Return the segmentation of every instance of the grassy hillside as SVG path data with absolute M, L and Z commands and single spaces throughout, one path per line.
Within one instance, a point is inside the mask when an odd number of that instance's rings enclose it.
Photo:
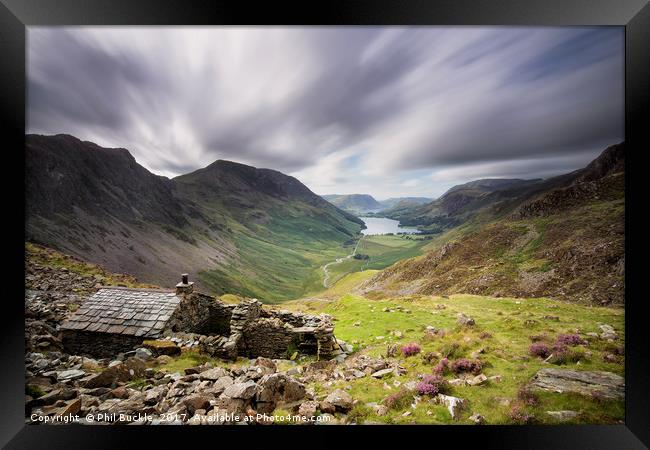
M 624 402 L 582 397 L 574 394 L 530 393 L 525 386 L 538 369 L 553 367 L 611 371 L 624 376 L 624 358 L 621 354 L 624 343 L 624 310 L 620 308 L 589 307 L 541 298 L 501 298 L 467 295 L 454 295 L 447 297 L 420 295 L 392 297 L 374 300 L 357 295 L 340 295 L 333 301 L 310 299 L 285 303 L 282 308 L 329 313 L 335 318 L 335 335 L 353 345 L 358 355 L 380 356 L 386 353 L 387 344 L 418 343 L 422 352 L 412 357 L 396 356 L 388 359 L 397 362 L 407 371 L 404 375 L 377 379 L 366 377 L 350 381 L 335 381 L 332 385 L 312 384 L 318 394 L 338 388 L 349 388 L 348 392 L 361 402 L 352 414 L 361 421 L 384 423 L 454 424 L 470 424 L 470 414 L 481 413 L 489 424 L 519 423 L 513 417 L 516 411 L 529 415 L 532 423 L 553 424 L 559 421 L 545 411 L 573 410 L 580 414 L 569 423 L 620 423 L 624 417 Z M 445 407 L 429 402 L 425 396 L 413 405 L 413 399 L 393 408 L 384 416 L 378 416 L 367 404 L 380 403 L 389 396 L 398 393 L 404 384 L 431 373 L 434 366 L 446 355 L 451 362 L 461 358 L 481 360 L 484 375 L 495 378 L 480 386 L 450 386 L 448 394 L 469 400 L 457 423 L 453 420 Z M 559 334 L 577 334 L 588 343 L 571 347 L 573 360 L 549 362 L 528 353 L 533 342 L 552 344 Z M 329 290 L 332 295 L 346 291 L 373 273 L 360 272 L 350 275 Z M 619 340 L 610 343 L 586 333 L 600 333 L 599 324 L 609 324 L 618 332 Z M 457 314 L 461 312 L 475 319 L 475 327 L 462 327 L 457 324 Z M 444 332 L 434 335 L 425 332 L 428 325 Z M 445 377 L 448 381 L 458 377 L 448 373 Z
M 256 168 L 232 162 L 219 160 L 204 168 L 171 180 L 154 174 L 138 164 L 126 149 L 107 149 L 68 135 L 46 136 L 27 135 L 26 152 L 27 178 L 26 192 L 27 214 L 26 239 L 103 266 L 112 271 L 132 274 L 144 281 L 172 288 L 181 273 L 189 273 L 199 288 L 217 294 L 230 293 L 256 297 L 265 302 L 275 302 L 298 297 L 318 287 L 321 280 L 319 270 L 322 265 L 351 251 L 345 245 L 355 240 L 364 224 L 360 219 L 337 208 L 312 192 L 296 179 L 273 170 Z
M 463 293 L 498 296 L 539 297 L 543 296 L 586 303 L 605 304 L 622 304 L 624 300 L 624 177 L 619 172 L 596 182 L 585 183 L 550 192 L 541 198 L 523 206 L 518 214 L 502 220 L 484 223 L 475 220 L 436 238 L 425 249 L 430 250 L 426 255 L 402 261 L 383 271 L 367 282 L 363 289 L 368 295 L 385 296 L 412 294 L 450 294 Z
M 175 179 L 180 194 L 200 206 L 203 222 L 217 225 L 221 235 L 225 235 L 235 248 L 232 256 L 223 263 L 205 265 L 198 275 L 200 280 L 209 290 L 218 294 L 231 293 L 259 299 L 267 304 L 297 298 L 322 286 L 321 266 L 351 252 L 362 225 L 361 221 L 340 210 L 314 195 L 303 186 L 289 186 L 300 191 L 288 194 L 269 195 L 269 188 L 259 191 L 249 188 L 250 179 L 260 178 L 259 174 L 251 173 L 241 174 L 217 166 L 218 171 L 210 173 L 207 169 Z M 210 240 L 210 234 L 198 239 Z

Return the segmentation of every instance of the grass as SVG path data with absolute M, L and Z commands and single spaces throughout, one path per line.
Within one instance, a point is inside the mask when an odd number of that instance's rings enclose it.
M 589 332 L 599 332 L 598 324 L 605 323 L 612 325 L 621 339 L 616 345 L 624 344 L 624 310 L 619 308 L 589 307 L 541 298 L 529 299 L 499 298 L 465 295 L 453 295 L 448 298 L 431 296 L 416 296 L 371 300 L 355 295 L 343 295 L 337 300 L 326 302 L 307 300 L 291 302 L 294 308 L 331 314 L 335 319 L 335 335 L 351 344 L 361 353 L 376 357 L 384 354 L 388 343 L 403 345 L 414 341 L 422 347 L 422 352 L 417 356 L 397 358 L 408 374 L 379 380 L 369 377 L 348 381 L 338 381 L 331 387 L 313 386 L 316 392 L 327 392 L 337 388 L 350 387 L 349 393 L 363 404 L 377 402 L 398 391 L 405 382 L 417 380 L 418 374 L 430 374 L 437 358 L 427 362 L 426 354 L 451 354 L 450 359 L 478 357 L 483 363 L 485 376 L 499 375 L 502 381 L 479 386 L 452 386 L 449 394 L 467 399 L 470 405 L 461 415 L 458 423 L 471 423 L 469 416 L 475 412 L 482 414 L 490 424 L 512 423 L 509 414 L 512 407 L 519 404 L 518 392 L 539 369 L 550 367 L 576 368 L 582 370 L 602 370 L 624 375 L 623 363 L 605 362 L 602 357 L 611 345 L 585 335 Z M 523 405 L 524 411 L 533 415 L 535 423 L 557 423 L 546 411 L 575 410 L 581 413 L 572 423 L 617 423 L 623 419 L 623 401 L 604 402 L 569 394 L 540 393 L 538 405 Z M 578 364 L 551 365 L 528 355 L 532 335 L 544 336 L 551 341 L 560 333 L 577 333 L 591 341 L 584 350 L 592 354 Z M 367 408 L 360 408 L 355 414 L 365 421 L 388 423 L 416 423 L 447 424 L 454 423 L 445 407 L 432 403 L 424 396 L 415 407 L 397 408 L 380 417 Z M 456 322 L 459 311 L 476 319 L 475 327 L 461 328 Z M 444 337 L 429 337 L 423 332 L 427 324 L 446 331 Z M 547 315 L 559 316 L 559 321 L 543 319 Z M 404 334 L 398 339 L 391 333 L 398 330 Z M 436 309 L 436 305 L 444 305 L 446 309 Z M 342 280 L 347 285 L 351 280 Z M 383 312 L 387 308 L 394 312 Z M 448 374 L 447 379 L 456 377 Z M 410 415 L 402 416 L 408 410 Z
M 183 374 L 185 369 L 202 365 L 209 362 L 214 367 L 225 367 L 223 368 L 238 367 L 249 362 L 247 358 L 240 358 L 234 362 L 222 360 L 217 358 L 213 358 L 208 355 L 200 353 L 198 350 L 187 350 L 182 352 L 180 356 L 170 357 L 169 363 L 161 364 L 154 360 L 151 364 L 157 369 L 166 373 L 175 373 L 177 372 Z
M 347 235 L 342 230 L 333 232 L 331 227 L 318 222 L 318 217 L 301 217 L 297 213 L 295 217 L 287 216 L 273 218 L 267 226 L 252 229 L 233 223 L 234 238 L 238 253 L 238 258 L 228 265 L 201 272 L 199 276 L 205 284 L 219 294 L 235 294 L 259 299 L 264 302 L 271 304 L 297 298 L 322 289 L 323 276 L 322 265 L 352 252 L 353 245 L 345 243 L 357 230 L 349 230 Z
M 376 270 L 385 268 L 400 260 L 413 257 L 422 254 L 424 248 L 430 241 L 425 239 L 404 235 L 372 235 L 365 236 L 361 239 L 357 248 L 357 254 L 367 255 L 369 259 L 364 259 L 360 260 L 352 258 L 347 259 L 338 264 L 329 265 L 330 281 L 330 286 L 340 280 L 348 274 L 368 270 Z M 318 289 L 310 293 L 314 293 L 322 290 L 322 280 Z
M 76 258 L 48 248 L 33 243 L 25 242 L 25 256 L 27 265 L 34 264 L 57 269 L 65 269 L 72 273 L 85 277 L 93 277 L 104 285 L 110 285 L 128 287 L 140 287 L 147 288 L 156 286 L 138 282 L 133 276 L 122 274 L 115 274 L 105 270 L 102 266 L 82 261 Z M 69 305 L 68 307 L 74 311 L 79 305 Z

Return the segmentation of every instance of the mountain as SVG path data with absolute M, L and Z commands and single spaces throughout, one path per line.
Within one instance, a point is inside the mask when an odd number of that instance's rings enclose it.
M 345 247 L 364 225 L 361 220 L 323 200 L 294 178 L 276 171 L 220 160 L 203 169 L 171 179 L 155 175 L 139 165 L 127 150 L 103 148 L 68 135 L 45 136 L 27 135 L 26 140 L 26 239 L 102 265 L 113 271 L 133 274 L 143 281 L 167 287 L 175 284 L 181 271 L 195 275 L 198 285 L 218 293 L 238 293 L 271 302 L 299 296 L 320 285 L 319 267 L 327 260 L 350 253 Z
M 490 211 L 478 211 L 460 226 L 441 235 L 423 256 L 401 261 L 379 273 L 363 285 L 361 290 L 364 294 L 378 296 L 417 294 L 432 295 L 464 293 L 482 295 L 520 297 L 548 297 L 591 304 L 624 304 L 625 238 L 625 206 L 624 143 L 607 148 L 596 160 L 583 169 L 562 176 L 528 185 L 511 186 L 507 192 L 476 193 L 467 205 L 497 194 L 497 199 L 483 208 Z M 503 207 L 499 215 L 494 215 L 495 205 Z M 451 193 L 452 197 L 465 190 L 459 189 Z
M 357 194 L 339 195 L 336 194 L 332 195 L 324 195 L 321 197 L 334 205 L 346 211 L 356 214 L 376 211 L 382 209 L 382 205 L 370 195 L 366 194 Z
M 445 194 L 448 195 L 454 192 L 461 191 L 477 191 L 487 193 L 506 189 L 519 186 L 533 182 L 541 181 L 540 179 L 534 180 L 512 179 L 479 179 L 455 186 L 449 189 Z
M 432 201 L 432 198 L 422 197 L 397 197 L 393 198 L 389 198 L 384 200 L 379 201 L 383 211 L 385 210 L 397 207 L 400 205 L 404 206 L 409 205 L 420 205 L 428 203 Z
M 524 180 L 520 179 L 482 179 L 455 186 L 450 189 L 437 199 L 429 203 L 415 207 L 410 206 L 383 212 L 385 216 L 399 221 L 403 226 L 418 226 L 424 230 L 435 233 L 439 233 L 458 226 L 478 217 L 485 222 L 500 217 L 504 217 L 513 212 L 515 208 L 525 200 L 538 194 L 567 184 L 577 177 L 576 173 L 567 174 L 543 180 L 539 179 Z

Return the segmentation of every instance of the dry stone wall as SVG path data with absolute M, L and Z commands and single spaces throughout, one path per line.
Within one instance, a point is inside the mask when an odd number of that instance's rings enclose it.
M 118 334 L 90 332 L 74 330 L 63 330 L 61 335 L 63 345 L 67 352 L 76 355 L 89 355 L 108 358 L 113 357 L 118 354 L 130 351 L 141 345 L 144 338 L 140 337 Z

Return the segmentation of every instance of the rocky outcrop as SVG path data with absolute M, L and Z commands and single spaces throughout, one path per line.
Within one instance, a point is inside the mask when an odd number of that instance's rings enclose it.
M 587 396 L 592 396 L 615 400 L 623 399 L 625 394 L 625 385 L 624 378 L 611 372 L 599 371 L 583 371 L 568 369 L 541 369 L 535 374 L 530 383 L 530 387 L 534 389 L 560 393 L 575 393 Z

